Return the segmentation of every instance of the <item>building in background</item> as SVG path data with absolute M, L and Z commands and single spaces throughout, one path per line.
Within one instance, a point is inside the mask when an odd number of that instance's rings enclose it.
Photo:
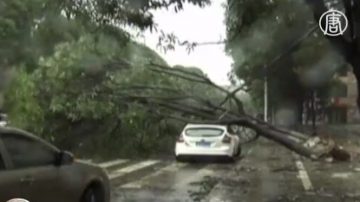
M 357 82 L 355 77 L 352 72 L 348 71 L 346 73 L 338 77 L 339 81 L 343 84 L 337 91 L 336 95 L 332 96 L 330 99 L 330 104 L 327 111 L 328 121 L 330 123 L 360 123 L 360 117 L 356 102 L 357 98 Z
M 325 97 L 323 94 L 321 97 L 315 96 L 314 102 L 309 98 L 307 98 L 303 105 L 303 112 L 302 117 L 303 125 L 308 125 L 312 124 L 313 120 L 313 112 L 315 112 L 315 124 L 349 124 L 360 123 L 360 115 L 357 106 L 356 102 L 357 98 L 357 82 L 355 77 L 351 71 L 345 71 L 335 76 L 334 81 L 331 85 L 330 90 Z M 315 107 L 313 109 L 313 102 Z

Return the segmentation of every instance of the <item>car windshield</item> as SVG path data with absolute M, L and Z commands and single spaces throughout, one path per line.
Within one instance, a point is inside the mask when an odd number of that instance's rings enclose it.
M 186 129 L 185 132 L 186 136 L 193 137 L 212 137 L 221 136 L 224 132 L 224 130 L 223 129 L 213 128 L 188 128 L 190 129 Z

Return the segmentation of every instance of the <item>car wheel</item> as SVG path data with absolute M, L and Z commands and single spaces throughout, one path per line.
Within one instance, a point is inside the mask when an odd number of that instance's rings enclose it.
M 184 158 L 181 156 L 175 156 L 176 161 L 179 162 L 184 162 Z
M 229 156 L 225 158 L 225 162 L 228 163 L 234 163 L 236 160 L 235 156 Z
M 239 146 L 235 154 L 236 158 L 237 157 L 241 155 L 241 147 Z
M 89 186 L 85 191 L 81 200 L 81 202 L 102 202 L 104 201 L 104 197 L 101 189 L 93 186 Z

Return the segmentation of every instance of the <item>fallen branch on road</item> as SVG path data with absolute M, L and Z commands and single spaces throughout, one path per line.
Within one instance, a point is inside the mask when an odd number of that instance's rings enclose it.
M 256 131 L 259 135 L 276 142 L 301 155 L 309 158 L 315 160 L 324 160 L 328 158 L 331 158 L 336 161 L 346 161 L 350 160 L 350 154 L 340 146 L 338 145 L 331 139 L 329 137 L 325 138 L 319 136 L 315 136 L 315 137 L 297 132 L 284 129 L 280 130 L 270 125 L 266 124 L 261 124 L 257 123 L 255 118 L 251 119 L 245 118 L 241 118 L 243 119 L 222 122 L 225 124 L 235 124 L 240 125 L 251 128 Z

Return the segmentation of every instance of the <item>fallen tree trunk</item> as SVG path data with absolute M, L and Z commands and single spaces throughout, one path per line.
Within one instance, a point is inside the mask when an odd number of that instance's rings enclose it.
M 346 161 L 350 160 L 350 154 L 346 151 L 340 146 L 335 143 L 330 137 L 311 136 L 294 131 L 284 129 L 280 129 L 268 124 L 254 118 L 241 118 L 237 120 L 225 121 L 224 120 L 223 124 L 234 124 L 250 128 L 254 130 L 261 136 L 274 141 L 299 154 L 306 157 L 310 158 L 314 160 L 322 160 L 330 158 L 337 161 Z

